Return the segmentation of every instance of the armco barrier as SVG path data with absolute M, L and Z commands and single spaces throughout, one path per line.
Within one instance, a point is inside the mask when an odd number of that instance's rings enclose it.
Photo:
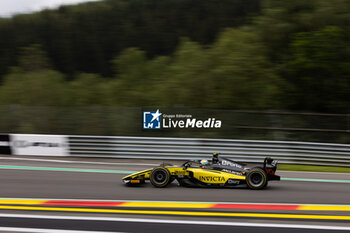
M 183 160 L 188 159 L 210 158 L 212 152 L 217 152 L 224 156 L 233 158 L 237 161 L 254 162 L 261 162 L 267 156 L 277 159 L 280 163 L 297 164 L 324 165 L 330 165 L 350 167 L 350 144 L 310 143 L 311 142 L 277 141 L 243 140 L 217 139 L 168 138 L 156 137 L 134 137 L 112 136 L 68 136 L 69 148 L 69 155 L 73 156 L 86 157 L 121 158 L 163 159 L 168 159 L 170 160 L 179 159 Z
M 307 142 L 283 141 L 241 140 L 219 139 L 179 138 L 151 137 L 98 136 L 76 136 L 54 135 L 26 134 L 0 134 L 0 154 L 27 155 L 62 156 L 92 157 L 113 158 L 131 158 L 173 160 L 177 159 L 181 160 L 192 159 L 210 158 L 213 152 L 217 152 L 224 156 L 233 158 L 235 160 L 245 162 L 262 162 L 266 155 L 278 160 L 280 163 L 295 164 L 326 165 L 330 165 L 350 167 L 350 144 L 313 143 Z

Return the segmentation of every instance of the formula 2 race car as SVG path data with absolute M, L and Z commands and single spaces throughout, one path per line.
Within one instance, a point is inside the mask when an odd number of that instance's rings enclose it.
M 262 189 L 267 186 L 269 180 L 280 180 L 280 176 L 275 175 L 277 167 L 277 162 L 269 157 L 265 157 L 263 165 L 251 168 L 245 168 L 244 165 L 226 158 L 219 158 L 218 154 L 214 153 L 212 161 L 202 160 L 191 160 L 186 162 L 181 166 L 176 166 L 164 163 L 153 169 L 149 169 L 128 175 L 122 178 L 123 182 L 129 185 L 143 184 L 148 179 L 154 187 L 161 188 L 165 187 L 176 179 L 181 186 L 194 187 L 231 187 L 246 184 L 251 189 Z

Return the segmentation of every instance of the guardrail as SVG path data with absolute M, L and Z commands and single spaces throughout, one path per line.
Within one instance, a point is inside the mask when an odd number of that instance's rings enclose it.
M 293 164 L 325 165 L 350 167 L 350 144 L 313 143 L 309 142 L 285 141 L 243 140 L 217 139 L 185 138 L 149 137 L 102 136 L 77 136 L 55 135 L 31 134 L 0 134 L 0 154 L 27 155 L 60 156 L 93 157 L 110 158 L 133 158 L 150 159 L 173 160 L 180 160 L 210 158 L 213 152 L 217 152 L 226 157 L 232 158 L 237 161 L 246 162 L 262 162 L 266 155 L 278 160 L 280 163 Z
M 210 158 L 212 152 L 217 152 L 224 156 L 232 158 L 237 161 L 246 162 L 262 162 L 266 155 L 278 160 L 280 163 L 293 164 L 325 165 L 350 167 L 350 144 L 313 143 L 307 142 L 285 141 L 240 140 L 220 139 L 203 139 L 181 138 L 143 137 L 101 136 L 68 136 L 69 151 L 69 155 L 83 157 L 124 158 L 130 158 L 180 160 L 193 159 Z

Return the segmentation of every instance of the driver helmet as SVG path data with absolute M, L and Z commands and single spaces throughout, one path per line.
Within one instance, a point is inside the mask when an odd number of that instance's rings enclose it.
M 200 162 L 201 166 L 205 166 L 208 165 L 208 160 L 201 160 Z
M 212 163 L 215 164 L 219 164 L 219 153 L 214 152 L 213 154 Z

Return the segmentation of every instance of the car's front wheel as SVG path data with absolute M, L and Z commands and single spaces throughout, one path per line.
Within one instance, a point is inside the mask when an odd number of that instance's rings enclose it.
M 249 188 L 257 190 L 257 189 L 261 189 L 265 187 L 267 183 L 267 176 L 263 169 L 259 168 L 252 168 L 248 173 L 246 178 L 247 184 L 249 187 Z
M 172 181 L 171 176 L 171 175 L 168 169 L 163 167 L 158 167 L 153 169 L 150 175 L 150 181 L 154 187 L 160 188 L 165 187 Z

